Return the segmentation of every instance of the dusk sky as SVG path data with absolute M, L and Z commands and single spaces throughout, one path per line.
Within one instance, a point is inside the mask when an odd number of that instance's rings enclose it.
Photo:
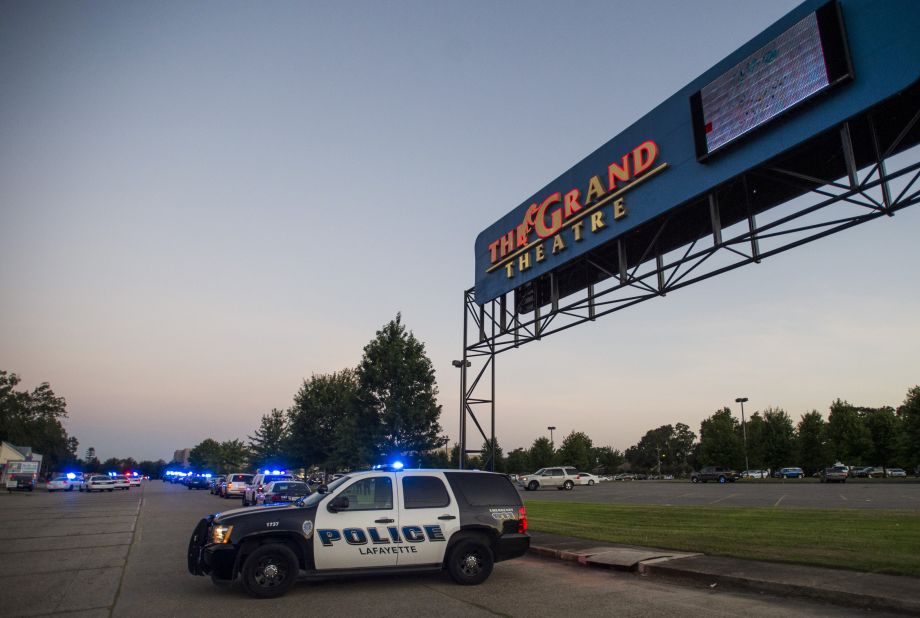
M 0 369 L 18 373 L 29 390 L 45 380 L 68 402 L 67 430 L 100 457 L 160 458 L 207 439 L 247 438 L 271 408 L 287 408 L 304 378 L 358 365 L 363 347 L 396 312 L 425 345 L 436 369 L 445 435 L 457 440 L 459 375 L 450 362 L 461 355 L 463 291 L 473 285 L 475 235 L 797 5 L 790 1 L 476 2 L 3 2 L 0 16 Z M 866 406 L 897 405 L 920 379 L 920 287 L 918 283 L 920 208 L 908 209 L 498 356 L 497 438 L 506 451 L 530 444 L 554 424 L 556 443 L 572 430 L 587 432 L 596 443 L 624 450 L 655 426 L 683 421 L 698 433 L 700 421 L 743 394 L 748 414 L 771 406 L 784 408 L 794 419 L 815 408 L 823 413 L 837 397 Z

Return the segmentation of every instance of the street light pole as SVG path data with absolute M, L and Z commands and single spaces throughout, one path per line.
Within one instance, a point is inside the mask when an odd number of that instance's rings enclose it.
M 744 402 L 748 401 L 748 397 L 740 397 L 735 399 L 735 403 L 740 403 L 741 407 L 743 440 L 744 447 L 745 465 L 745 470 L 750 470 L 748 459 L 747 449 L 746 434 L 746 425 L 744 411 Z
M 464 465 L 466 441 L 465 442 L 466 416 L 466 407 L 465 403 L 466 385 L 466 368 L 471 367 L 471 361 L 463 360 L 453 360 L 452 365 L 456 368 L 461 369 L 460 388 L 460 433 L 458 445 L 458 469 L 463 469 Z
M 554 451 L 554 448 L 553 431 L 557 428 L 554 426 L 549 426 L 546 428 L 550 431 L 551 435 L 551 446 Z

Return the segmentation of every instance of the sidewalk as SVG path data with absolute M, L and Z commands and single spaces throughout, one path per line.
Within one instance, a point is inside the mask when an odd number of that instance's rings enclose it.
M 589 567 L 615 569 L 697 586 L 719 587 L 815 600 L 848 607 L 920 615 L 920 580 L 908 577 L 855 572 L 817 567 L 754 561 L 659 549 L 620 545 L 539 532 L 531 531 L 531 553 L 545 557 L 576 562 Z

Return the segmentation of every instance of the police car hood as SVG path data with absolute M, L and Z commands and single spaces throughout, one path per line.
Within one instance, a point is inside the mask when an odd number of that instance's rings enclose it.
M 220 512 L 215 515 L 215 521 L 219 521 L 224 522 L 228 520 L 254 513 L 263 513 L 268 510 L 287 509 L 299 508 L 290 504 L 267 505 L 246 507 Z

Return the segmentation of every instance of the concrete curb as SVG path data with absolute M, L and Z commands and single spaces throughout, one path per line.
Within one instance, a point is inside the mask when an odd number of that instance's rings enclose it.
M 701 584 L 707 587 L 718 586 L 738 591 L 755 592 L 785 597 L 793 597 L 822 602 L 848 608 L 920 615 L 920 598 L 911 600 L 901 597 L 891 597 L 843 589 L 801 584 L 785 581 L 760 580 L 742 575 L 723 574 L 685 568 L 690 565 L 683 565 L 667 562 L 641 564 L 637 573 L 686 584 Z M 839 578 L 852 578 L 860 573 L 839 572 Z
M 665 580 L 684 585 L 714 587 L 810 600 L 856 609 L 920 615 L 920 580 L 908 577 L 873 574 L 788 564 L 771 563 L 652 549 L 612 545 L 598 546 L 584 540 L 537 533 L 529 552 L 533 555 L 580 564 L 587 567 L 602 568 Z

